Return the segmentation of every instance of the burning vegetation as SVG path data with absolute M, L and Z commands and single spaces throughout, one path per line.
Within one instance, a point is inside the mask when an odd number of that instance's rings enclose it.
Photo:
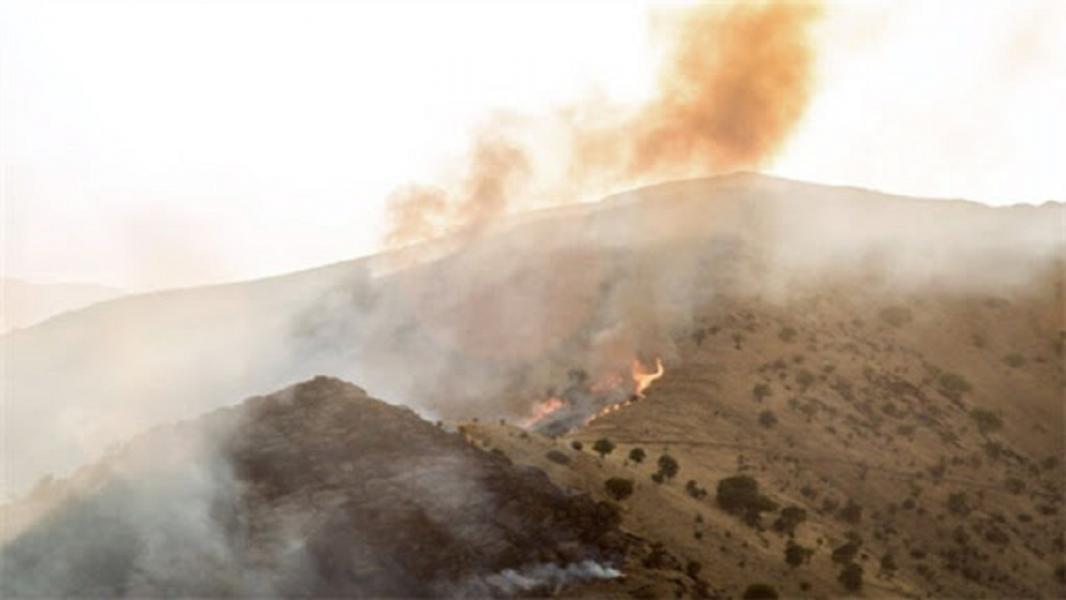
M 611 371 L 591 383 L 586 372 L 576 369 L 569 373 L 569 384 L 561 394 L 551 394 L 545 399 L 535 403 L 529 416 L 520 422 L 523 427 L 551 435 L 558 435 L 587 424 L 598 418 L 620 410 L 644 398 L 647 389 L 666 373 L 661 358 L 655 359 L 655 370 L 651 370 L 635 357 L 631 363 L 627 378 L 621 371 Z

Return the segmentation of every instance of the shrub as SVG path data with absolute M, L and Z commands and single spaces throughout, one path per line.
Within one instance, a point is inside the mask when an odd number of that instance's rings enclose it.
M 797 506 L 788 506 L 782 510 L 779 516 L 775 521 L 773 525 L 774 530 L 782 533 L 793 534 L 796 527 L 807 519 L 807 514 L 805 510 Z
M 947 501 L 947 509 L 953 514 L 961 516 L 966 516 L 972 511 L 968 504 L 965 492 L 957 492 L 949 495 Z
M 628 457 L 631 461 L 638 464 L 642 463 L 646 456 L 645 452 L 641 447 L 637 447 L 630 450 Z
M 602 438 L 593 443 L 593 450 L 600 455 L 601 459 L 612 452 L 616 447 L 613 442 L 606 438 Z
M 730 513 L 741 516 L 750 525 L 757 526 L 760 513 L 777 510 L 777 504 L 765 496 L 760 494 L 758 490 L 758 484 L 753 478 L 743 475 L 739 475 L 719 480 L 716 491 L 716 502 L 724 510 Z
M 671 479 L 676 476 L 679 471 L 679 465 L 674 458 L 667 454 L 662 454 L 658 460 L 658 473 L 662 479 L 667 480 Z
M 716 500 L 719 506 L 728 512 L 737 513 L 741 512 L 754 502 L 758 495 L 758 482 L 751 477 L 743 475 L 737 475 L 719 481 L 716 491 Z
M 913 315 L 911 311 L 905 307 L 897 306 L 884 308 L 879 314 L 881 319 L 893 327 L 901 327 L 907 324 L 913 320 Z
M 1005 364 L 1012 368 L 1019 368 L 1025 365 L 1027 361 L 1024 356 L 1018 353 L 1012 353 L 1005 356 L 1003 360 Z
M 861 566 L 853 562 L 844 566 L 838 577 L 838 581 L 849 591 L 856 592 L 862 588 L 864 571 Z
M 885 553 L 880 560 L 880 567 L 882 572 L 890 576 L 899 569 L 894 556 L 892 553 Z
M 693 498 L 698 500 L 706 497 L 707 493 L 706 489 L 702 488 L 695 480 L 689 480 L 686 484 L 685 489 L 688 494 Z
M 1006 532 L 993 525 L 988 527 L 985 533 L 985 539 L 991 543 L 999 545 L 1009 545 L 1010 539 Z
M 571 463 L 571 458 L 562 452 L 556 449 L 552 449 L 546 453 L 546 458 L 551 461 L 558 464 L 563 465 L 567 465 Z
M 581 451 L 583 449 L 583 445 L 581 441 L 577 440 L 573 440 L 571 443 L 571 447 L 575 450 L 577 451 Z
M 943 373 L 938 377 L 939 390 L 941 394 L 950 399 L 957 401 L 961 398 L 962 394 L 966 393 L 972 390 L 972 386 L 963 376 L 953 373 Z
M 777 419 L 773 412 L 769 410 L 765 410 L 760 413 L 758 420 L 761 425 L 766 428 L 770 428 L 777 424 Z
M 767 397 L 771 396 L 772 392 L 771 388 L 768 384 L 764 383 L 758 383 L 753 388 L 753 394 L 757 401 L 761 402 Z
M 628 497 L 633 493 L 634 487 L 633 480 L 614 477 L 606 480 L 605 485 L 606 492 L 615 500 L 620 501 Z
M 831 555 L 833 562 L 843 564 L 852 563 L 856 555 L 857 555 L 862 543 L 856 540 L 852 540 L 834 549 Z
M 779 596 L 775 588 L 769 584 L 759 583 L 749 585 L 746 589 L 742 597 L 743 600 L 777 600 Z
M 794 328 L 785 326 L 781 329 L 779 333 L 779 337 L 782 341 L 787 342 L 793 341 L 796 336 L 797 332 Z
M 787 564 L 794 568 L 798 567 L 808 561 L 813 554 L 813 550 L 799 545 L 790 539 L 785 550 L 785 559 Z
M 844 521 L 853 524 L 858 524 L 862 518 L 863 507 L 850 498 L 847 504 L 838 512 L 837 517 Z
M 801 390 L 805 391 L 816 381 L 815 375 L 809 371 L 804 369 L 799 371 L 796 376 L 796 381 L 801 386 Z
M 986 435 L 1001 430 L 1004 425 L 1000 416 L 988 410 L 976 408 L 971 411 L 970 415 L 982 435 Z

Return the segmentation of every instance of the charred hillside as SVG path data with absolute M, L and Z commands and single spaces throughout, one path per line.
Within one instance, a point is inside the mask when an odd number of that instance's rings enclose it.
M 192 421 L 154 429 L 67 481 L 43 483 L 29 498 L 4 510 L 7 541 L 2 551 L 2 596 L 191 596 L 265 595 L 335 597 L 501 596 L 549 592 L 563 586 L 617 578 L 631 540 L 619 532 L 617 511 L 608 504 L 562 493 L 537 469 L 514 466 L 502 456 L 474 449 L 461 436 L 425 422 L 411 411 L 368 397 L 360 388 L 336 379 L 320 377 L 267 396 L 256 397 Z

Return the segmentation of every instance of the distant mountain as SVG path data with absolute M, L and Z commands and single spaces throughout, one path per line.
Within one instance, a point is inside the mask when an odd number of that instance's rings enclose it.
M 888 297 L 905 293 L 917 298 L 929 291 L 981 297 L 1010 297 L 1060 271 L 1062 253 L 1061 206 L 993 208 L 967 202 L 902 198 L 864 190 L 830 187 L 747 174 L 669 183 L 612 196 L 604 201 L 518 215 L 473 235 L 460 234 L 426 245 L 260 281 L 129 296 L 95 305 L 4 336 L 0 344 L 5 363 L 3 460 L 8 494 L 25 490 L 46 474 L 61 476 L 103 455 L 106 448 L 156 424 L 192 417 L 244 397 L 325 372 L 354 382 L 432 418 L 526 417 L 548 392 L 570 386 L 573 377 L 626 376 L 635 357 L 648 364 L 657 356 L 673 362 L 705 309 L 721 296 L 748 296 L 788 306 L 793 296 L 811 291 Z
M 619 515 L 610 504 L 561 492 L 539 470 L 516 467 L 500 454 L 475 449 L 458 433 L 443 431 L 407 410 L 368 397 L 359 387 L 321 376 L 267 396 L 257 397 L 198 419 L 149 431 L 67 481 L 51 481 L 2 513 L 5 530 L 0 559 L 0 590 L 4 597 L 132 596 L 373 597 L 496 597 L 542 595 L 592 586 L 610 589 L 626 560 L 639 559 L 642 544 L 618 530 Z M 693 581 L 680 571 L 653 573 L 636 568 L 651 579 Z
M 0 278 L 0 298 L 4 307 L 0 311 L 0 334 L 19 328 L 27 327 L 41 322 L 61 313 L 78 309 L 123 295 L 120 289 L 91 284 L 70 283 L 48 284 L 37 284 L 14 278 Z

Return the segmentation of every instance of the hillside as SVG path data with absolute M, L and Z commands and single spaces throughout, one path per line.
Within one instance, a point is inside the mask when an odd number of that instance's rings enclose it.
M 358 412 L 284 409 L 286 427 L 321 434 L 335 426 L 364 432 L 367 442 L 348 447 L 345 430 L 288 447 L 267 430 L 243 429 L 223 437 L 251 445 L 225 447 L 223 464 L 237 464 L 236 481 L 257 483 L 250 503 L 224 531 L 253 532 L 257 519 L 284 524 L 293 509 L 300 531 L 312 531 L 305 504 L 282 501 L 308 494 L 314 507 L 318 485 L 344 487 L 349 499 L 339 531 L 382 506 L 376 493 L 348 490 L 364 478 L 421 456 L 462 456 L 518 484 L 532 502 L 514 501 L 514 553 L 478 555 L 458 568 L 445 559 L 401 564 L 416 580 L 448 583 L 414 591 L 387 577 L 341 593 L 444 593 L 459 579 L 525 563 L 538 546 L 549 550 L 544 562 L 581 565 L 588 555 L 625 576 L 578 582 L 564 595 L 654 597 L 702 594 L 738 598 L 754 583 L 771 584 L 782 596 L 1048 597 L 1064 595 L 1066 388 L 1066 248 L 1063 204 L 993 208 L 962 201 L 914 199 L 743 174 L 642 188 L 598 202 L 519 215 L 474 236 L 460 235 L 397 252 L 254 282 L 128 297 L 97 305 L 3 337 L 6 492 L 18 495 L 49 474 L 62 478 L 77 467 L 118 456 L 167 456 L 170 452 L 125 450 L 115 444 L 157 425 L 194 417 L 319 372 L 351 380 L 431 421 L 459 424 L 462 436 L 447 434 L 406 411 L 395 441 L 360 428 Z M 565 555 L 566 540 L 538 538 L 539 511 L 569 497 L 557 489 L 613 504 L 621 522 L 602 525 L 588 554 Z M 508 521 L 483 520 L 482 504 L 446 504 L 469 496 L 468 477 L 430 460 L 441 521 L 471 523 L 472 538 L 432 537 L 450 556 Z M 13 535 L 68 499 L 64 490 L 108 487 L 84 468 L 71 482 L 39 484 L 31 502 L 9 506 L 4 527 Z M 224 423 L 284 401 L 277 396 L 213 414 L 202 423 Z M 47 545 L 51 533 L 16 551 L 24 566 L 66 546 Z M 196 494 L 203 476 L 160 476 L 161 490 Z M 425 529 L 391 495 L 384 524 Z M 374 552 L 407 557 L 383 532 Z M 282 593 L 309 583 L 282 578 L 267 592 Z M 382 458 L 345 470 L 352 456 L 373 455 L 381 445 Z M 288 572 L 264 540 L 270 573 Z M 189 461 L 199 466 L 217 464 L 218 447 Z M 592 448 L 602 438 L 616 446 L 601 459 Z M 244 562 L 223 567 L 239 579 L 248 573 Z M 55 508 L 49 515 L 83 514 Z
M 123 294 L 123 290 L 99 285 L 70 283 L 50 284 L 37 284 L 15 278 L 0 278 L 0 297 L 3 304 L 0 313 L 0 334 L 19 328 L 31 326 L 62 313 L 82 308 L 100 302 L 112 299 Z
M 5 509 L 0 585 L 4 597 L 123 596 L 281 596 L 346 597 L 507 596 L 583 590 L 592 585 L 606 594 L 624 579 L 618 569 L 645 552 L 639 539 L 619 531 L 617 512 L 608 504 L 562 493 L 537 470 L 513 466 L 503 457 L 471 448 L 461 437 L 422 420 L 410 411 L 369 398 L 359 387 L 321 376 L 267 396 L 257 397 L 198 419 L 154 430 L 133 440 L 101 462 L 81 469 L 74 478 L 42 484 L 29 498 Z
M 560 485 L 609 499 L 604 483 L 611 477 L 632 481 L 636 491 L 622 502 L 623 526 L 674 551 L 682 560 L 701 563 L 714 591 L 737 598 L 751 583 L 771 583 L 783 597 L 844 595 L 851 591 L 841 578 L 849 564 L 861 567 L 861 592 L 871 597 L 1058 597 L 1066 593 L 1064 494 L 1066 490 L 1062 296 L 1059 280 L 1027 293 L 990 297 L 927 293 L 878 298 L 860 289 L 836 289 L 779 305 L 750 297 L 720 298 L 698 311 L 699 318 L 687 332 L 678 332 L 677 353 L 641 399 L 556 438 L 506 425 L 469 422 L 464 428 L 471 440 L 521 463 L 541 467 Z M 717 502 L 719 485 L 737 476 L 750 477 L 758 487 L 737 506 Z M 662 454 L 675 459 L 680 469 L 663 483 L 653 481 Z M 592 448 L 602 438 L 616 446 L 601 460 Z M 647 456 L 638 465 L 629 454 L 639 448 Z
M 569 371 L 580 368 L 598 378 L 626 369 L 633 359 L 679 358 L 678 336 L 688 336 L 704 309 L 720 296 L 758 297 L 787 310 L 795 294 L 811 289 L 827 294 L 838 285 L 921 295 L 927 290 L 999 298 L 1047 279 L 1062 255 L 1061 206 L 994 208 L 963 202 L 912 199 L 743 174 L 716 178 L 670 183 L 628 192 L 603 201 L 522 215 L 497 224 L 474 239 L 462 235 L 425 246 L 260 281 L 125 297 L 61 316 L 0 338 L 4 367 L 4 443 L 20 451 L 3 455 L 7 495 L 25 491 L 45 474 L 60 476 L 102 455 L 109 446 L 156 424 L 192 417 L 243 397 L 324 372 L 348 379 L 432 418 L 525 417 L 547 388 L 567 385 Z M 1062 328 L 1049 323 L 1047 337 Z

